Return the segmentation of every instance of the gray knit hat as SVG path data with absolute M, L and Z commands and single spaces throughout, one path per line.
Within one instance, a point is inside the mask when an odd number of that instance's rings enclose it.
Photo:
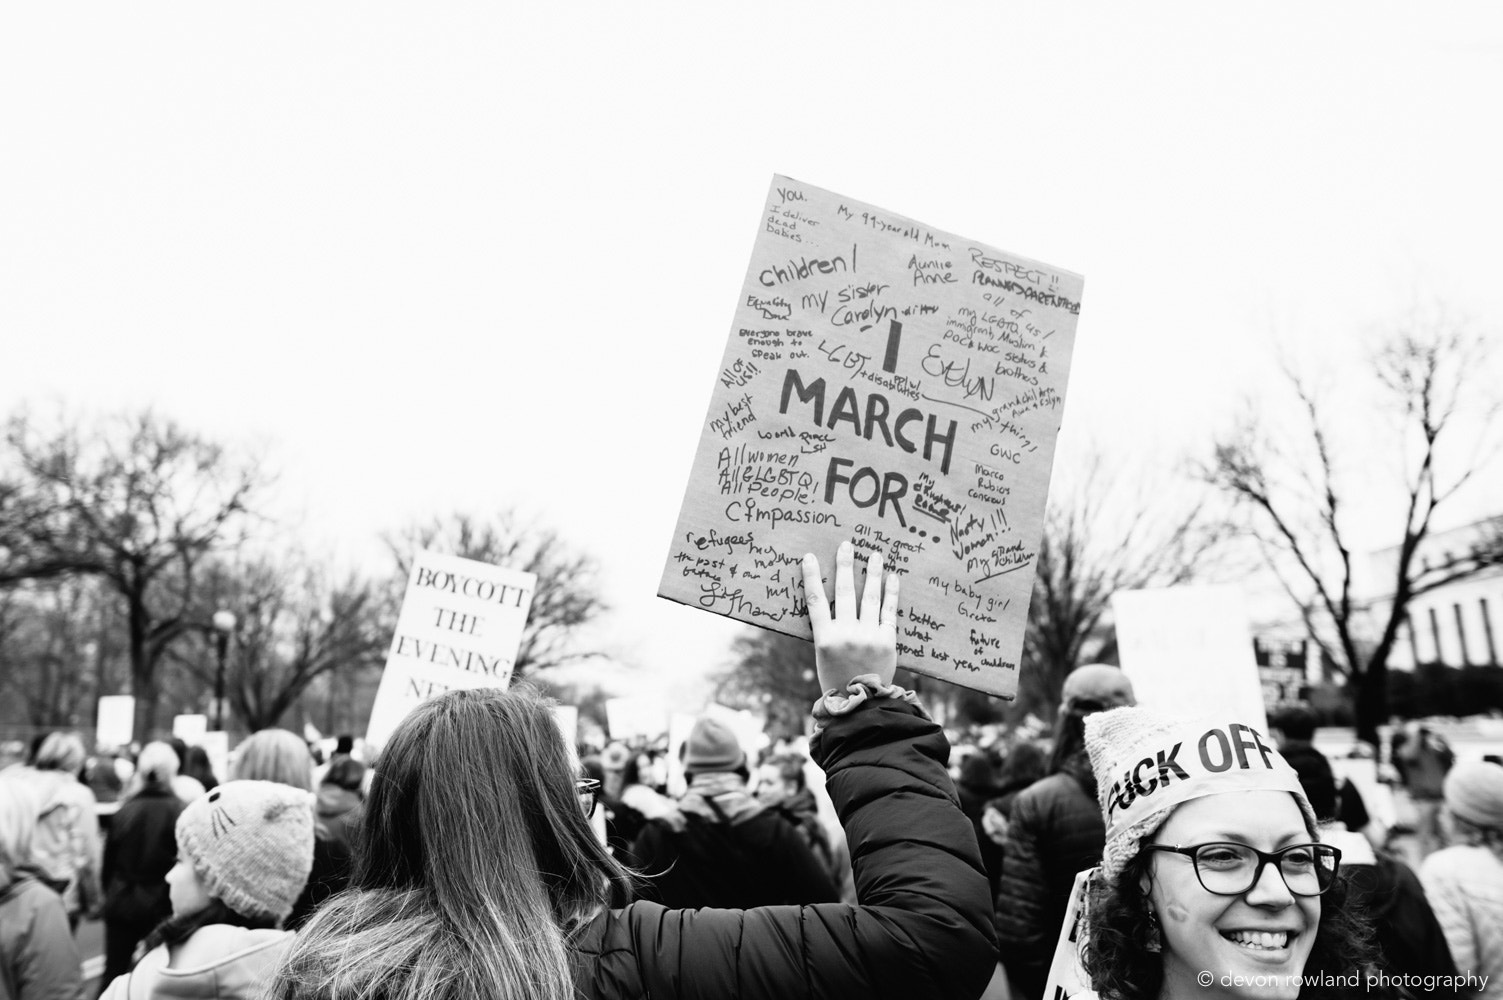
M 1101 874 L 1113 881 L 1137 854 L 1143 839 L 1157 829 L 1175 808 L 1186 801 L 1224 792 L 1277 790 L 1293 794 L 1313 839 L 1318 839 L 1316 818 L 1295 771 L 1261 734 L 1244 724 L 1217 718 L 1186 719 L 1143 707 L 1124 707 L 1087 716 L 1084 721 L 1086 746 L 1097 781 L 1097 794 L 1107 831 Z
M 285 920 L 305 886 L 312 866 L 314 845 L 313 796 L 307 792 L 272 781 L 238 780 L 221 785 L 190 803 L 179 816 L 175 832 L 180 857 L 194 868 L 208 894 L 245 916 Z

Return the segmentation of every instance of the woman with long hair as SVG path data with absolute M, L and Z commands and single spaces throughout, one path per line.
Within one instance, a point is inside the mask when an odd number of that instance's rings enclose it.
M 1316 818 L 1293 768 L 1252 727 L 1224 719 L 1186 720 L 1131 706 L 1086 717 L 1084 730 L 1107 832 L 1103 860 L 1091 879 L 1081 956 L 1092 990 L 1106 1000 L 1203 1000 L 1207 997 L 1266 998 L 1270 1000 L 1362 994 L 1369 958 L 1366 931 L 1347 908 L 1338 849 L 1319 842 Z
M 377 760 L 351 888 L 325 906 L 300 932 L 268 994 L 281 1000 L 409 1000 L 642 997 L 723 998 L 976 996 L 994 967 L 985 879 L 969 823 L 960 812 L 944 768 L 949 745 L 910 694 L 890 685 L 896 663 L 896 576 L 882 588 L 881 557 L 873 557 L 858 616 L 849 543 L 837 555 L 833 618 L 814 557 L 805 557 L 804 575 L 823 696 L 816 704 L 812 756 L 823 767 L 852 843 L 859 903 L 732 910 L 671 910 L 643 900 L 612 910 L 611 887 L 626 887 L 634 876 L 615 861 L 589 827 L 597 787 L 580 780 L 546 702 L 523 690 L 456 690 L 416 708 L 400 725 Z

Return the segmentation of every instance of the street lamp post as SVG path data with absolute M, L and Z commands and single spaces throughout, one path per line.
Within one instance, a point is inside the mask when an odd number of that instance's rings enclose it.
M 224 697 L 224 682 L 229 638 L 236 625 L 236 616 L 226 609 L 220 609 L 214 613 L 212 620 L 213 627 L 216 633 L 217 647 L 217 667 L 215 691 L 215 731 L 223 731 Z

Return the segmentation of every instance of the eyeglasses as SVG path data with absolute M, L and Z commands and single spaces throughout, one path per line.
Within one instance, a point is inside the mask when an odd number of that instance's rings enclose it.
M 592 818 L 598 804 L 598 794 L 602 783 L 596 779 L 580 779 L 575 782 L 577 795 L 579 799 L 581 808 L 586 818 Z
M 1252 889 L 1258 882 L 1266 865 L 1274 863 L 1291 894 L 1305 897 L 1322 895 L 1334 884 L 1341 856 L 1340 849 L 1324 844 L 1298 844 L 1270 853 L 1261 851 L 1247 845 L 1227 842 L 1217 842 L 1185 847 L 1162 845 L 1145 845 L 1141 850 L 1173 853 L 1190 857 L 1201 885 L 1212 894 L 1228 896 L 1240 895 Z

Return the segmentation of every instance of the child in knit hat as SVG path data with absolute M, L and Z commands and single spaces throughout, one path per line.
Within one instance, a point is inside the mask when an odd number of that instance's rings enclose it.
M 1337 849 L 1319 843 L 1315 817 L 1296 774 L 1264 736 L 1245 724 L 1221 718 L 1190 720 L 1142 707 L 1123 707 L 1086 718 L 1086 740 L 1106 830 L 1103 862 L 1091 877 L 1080 954 L 1093 991 L 1107 1000 L 1152 1000 L 1210 996 L 1294 1000 L 1307 977 L 1356 975 L 1365 956 L 1345 908 Z
M 222 784 L 186 807 L 175 825 L 179 861 L 166 877 L 174 914 L 147 938 L 148 952 L 131 973 L 115 979 L 101 1000 L 146 1000 L 150 998 L 213 998 L 217 1000 L 251 1000 L 292 939 L 292 933 L 280 929 L 308 878 L 313 858 L 314 835 L 312 797 L 307 792 L 274 782 L 242 780 Z

